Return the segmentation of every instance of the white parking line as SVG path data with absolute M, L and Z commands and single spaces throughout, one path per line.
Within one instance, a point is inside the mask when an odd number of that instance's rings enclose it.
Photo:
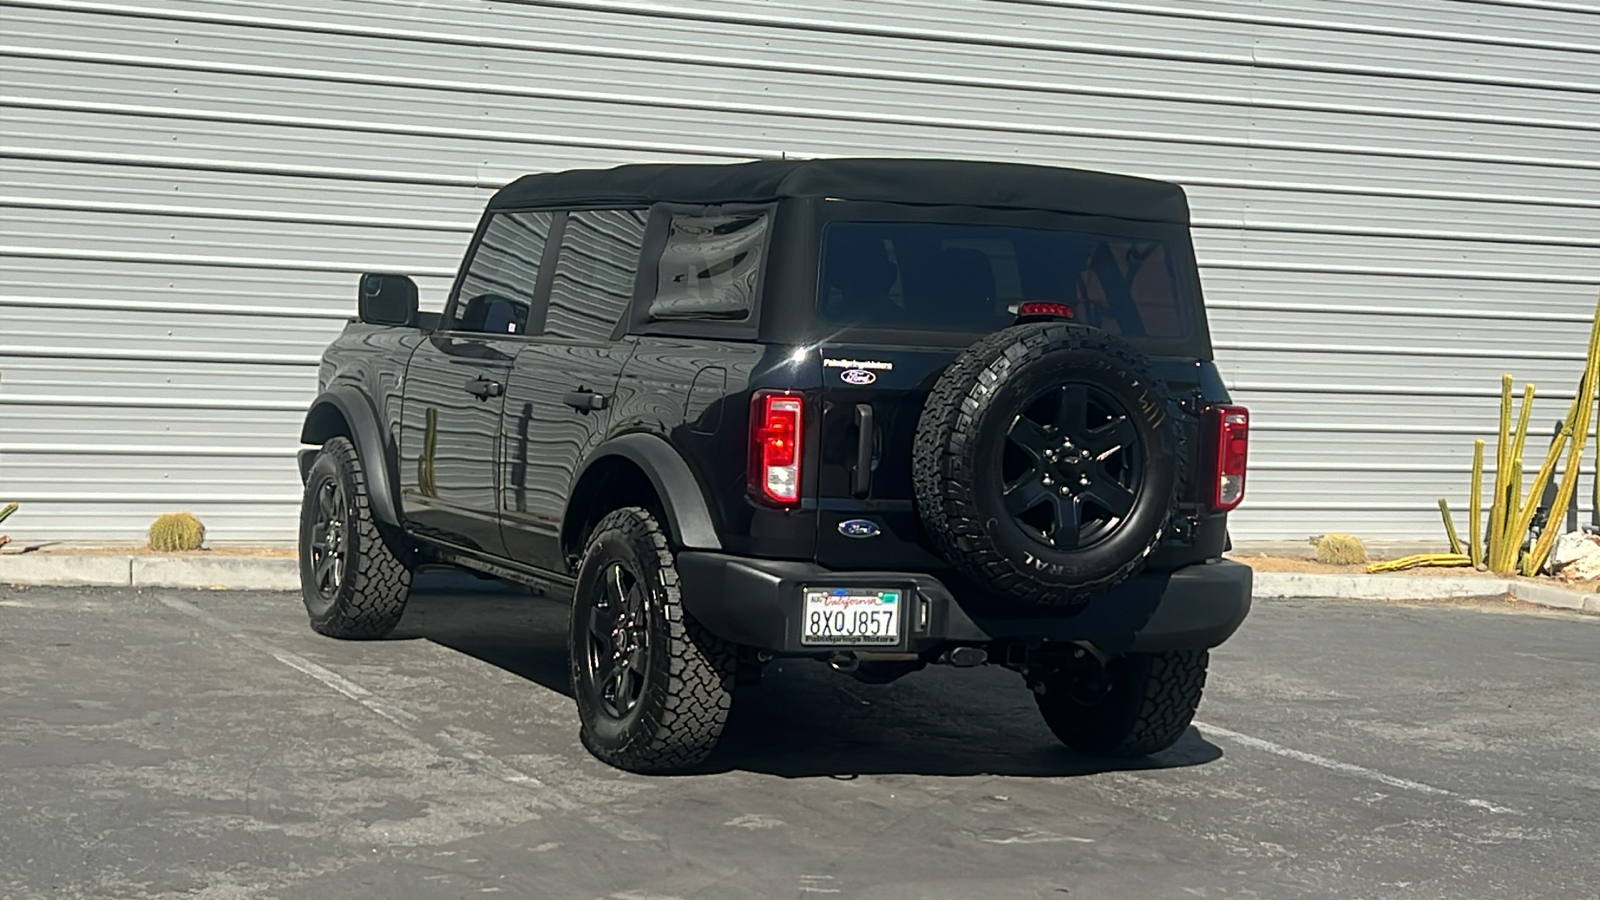
M 1496 805 L 1481 799 L 1465 797 L 1454 791 L 1391 775 L 1365 767 L 1298 750 L 1218 726 L 1196 721 L 1194 725 L 1208 735 L 1219 736 L 1241 745 L 1330 770 L 1378 782 L 1396 788 L 1428 795 L 1447 797 L 1472 807 L 1499 814 L 1523 814 L 1518 810 Z
M 229 622 L 211 614 L 190 603 L 171 597 L 158 595 L 157 599 L 165 606 L 198 620 L 242 644 L 270 656 L 352 700 L 412 735 L 421 723 L 416 716 L 382 700 L 363 687 L 326 667 L 241 631 Z M 478 766 L 489 775 L 506 783 L 533 790 L 546 806 L 567 812 L 590 810 L 585 820 L 599 829 L 627 842 L 661 841 L 660 836 L 644 831 L 608 814 L 592 810 L 594 803 L 568 795 L 546 782 L 525 773 L 495 757 L 482 753 L 445 732 L 440 731 L 431 736 L 433 740 L 458 756 Z M 424 746 L 437 747 L 421 736 L 415 736 Z
M 410 728 L 419 720 L 413 715 L 383 702 L 359 685 L 325 667 L 242 632 L 226 621 L 210 614 L 191 604 L 161 595 L 158 600 L 166 606 L 195 618 L 222 632 L 235 640 L 273 657 L 284 664 L 305 674 L 366 707 L 373 712 L 401 727 Z

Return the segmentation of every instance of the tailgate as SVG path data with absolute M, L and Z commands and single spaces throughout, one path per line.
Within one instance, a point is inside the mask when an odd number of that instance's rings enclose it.
M 819 508 L 816 562 L 840 570 L 903 569 L 925 570 L 944 566 L 927 545 L 914 505 L 911 468 L 913 440 L 923 405 L 937 378 L 961 350 L 954 348 L 824 344 L 820 349 L 823 363 L 822 416 L 819 465 L 816 489 Z

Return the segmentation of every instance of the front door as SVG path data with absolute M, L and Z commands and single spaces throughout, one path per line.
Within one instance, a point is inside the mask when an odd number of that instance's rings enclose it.
M 502 458 L 501 429 L 513 361 L 527 343 L 530 320 L 537 317 L 536 299 L 544 288 L 540 277 L 555 215 L 549 211 L 493 212 L 482 223 L 457 287 L 442 316 L 440 326 L 413 354 L 405 380 L 400 443 L 402 500 L 410 527 L 421 536 L 496 557 L 505 555 L 497 506 Z
M 419 535 L 496 556 L 503 552 L 496 507 L 499 438 L 505 391 L 519 344 L 478 335 L 446 332 L 432 335 L 413 354 L 405 380 L 400 443 L 402 499 L 409 523 Z

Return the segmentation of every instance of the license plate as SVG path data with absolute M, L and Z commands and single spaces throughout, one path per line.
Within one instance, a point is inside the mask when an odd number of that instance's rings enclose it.
M 804 610 L 801 643 L 808 645 L 898 645 L 901 641 L 901 610 L 904 604 L 904 591 L 896 589 L 806 587 L 804 591 Z

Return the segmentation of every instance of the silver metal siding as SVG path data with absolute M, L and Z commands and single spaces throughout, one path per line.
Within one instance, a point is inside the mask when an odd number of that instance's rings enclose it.
M 1257 414 L 1250 499 L 1233 524 L 1238 538 L 1280 538 L 1339 528 L 1374 538 L 1436 537 L 1439 494 L 1464 507 L 1472 438 L 1493 429 L 1501 370 L 1539 383 L 1541 430 L 1571 402 L 1600 271 L 1600 8 L 1589 2 L 1406 0 L 1046 0 L 702 2 L 310 2 L 0 0 L 0 497 L 27 503 L 7 527 L 21 539 L 136 539 L 159 511 L 193 508 L 221 541 L 289 540 L 299 493 L 293 462 L 299 417 L 314 390 L 317 355 L 353 311 L 354 275 L 369 268 L 413 272 L 437 309 L 488 192 L 521 172 L 637 161 L 728 160 L 780 155 L 928 155 L 1051 162 L 1173 179 L 1189 188 L 1218 356 L 1229 385 Z

